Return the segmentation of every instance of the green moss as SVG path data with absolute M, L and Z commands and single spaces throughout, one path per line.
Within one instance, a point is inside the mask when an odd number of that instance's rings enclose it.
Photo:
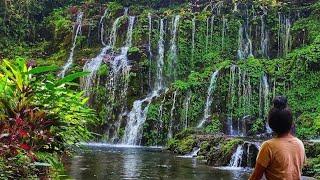
M 195 139 L 192 135 L 189 136 L 181 140 L 178 145 L 178 150 L 181 154 L 185 154 L 190 152 L 194 149 L 193 148 L 195 145 L 196 144 Z
M 98 75 L 103 76 L 104 76 L 108 75 L 109 71 L 109 67 L 105 64 L 104 64 L 99 68 Z
M 222 153 L 226 155 L 232 153 L 233 151 L 236 147 L 238 145 L 244 142 L 242 141 L 244 140 L 238 139 L 230 139 L 228 140 L 224 143 L 221 145 L 221 149 Z
M 213 115 L 212 118 L 211 122 L 210 123 L 206 128 L 205 126 L 205 132 L 208 133 L 212 133 L 210 134 L 217 133 L 218 133 L 222 131 L 222 125 L 220 121 L 218 116 L 217 115 Z

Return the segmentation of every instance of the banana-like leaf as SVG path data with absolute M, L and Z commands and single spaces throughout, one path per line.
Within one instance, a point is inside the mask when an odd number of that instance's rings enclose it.
M 50 65 L 52 66 L 44 66 L 38 67 L 31 69 L 28 73 L 33 75 L 36 74 L 40 74 L 46 72 L 51 72 L 55 71 L 59 69 L 59 67 L 55 65 Z
M 70 82 L 78 78 L 83 77 L 89 74 L 88 72 L 76 72 L 78 73 L 71 74 L 61 79 L 56 82 L 56 86 L 59 86 L 65 83 Z

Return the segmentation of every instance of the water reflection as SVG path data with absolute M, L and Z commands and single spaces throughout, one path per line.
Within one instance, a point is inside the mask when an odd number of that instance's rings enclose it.
M 129 150 L 125 152 L 123 157 L 124 157 L 123 161 L 124 175 L 124 179 L 136 178 L 140 176 L 140 171 L 136 168 L 140 168 L 137 165 L 142 163 L 140 157 L 140 155 L 136 153 L 132 152 L 130 151 L 132 150 Z
M 206 165 L 201 161 L 199 161 L 194 158 L 183 158 L 164 152 L 159 149 L 145 148 L 142 147 L 138 148 L 118 147 L 106 146 L 91 146 L 85 151 L 80 152 L 73 159 L 69 161 L 69 166 L 67 166 L 68 175 L 73 179 L 82 179 L 86 180 L 97 179 L 168 179 L 193 179 L 197 180 L 216 179 L 226 180 L 231 179 L 247 179 L 249 174 L 242 170 L 231 170 L 214 168 Z

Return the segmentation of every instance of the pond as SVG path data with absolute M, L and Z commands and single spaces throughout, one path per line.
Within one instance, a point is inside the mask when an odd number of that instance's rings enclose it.
M 220 168 L 216 168 L 208 166 L 202 161 L 194 158 L 188 158 L 165 152 L 161 148 L 143 147 L 115 146 L 104 144 L 88 144 L 83 150 L 78 152 L 74 157 L 67 162 L 67 175 L 74 179 L 82 179 L 86 180 L 95 179 L 170 179 L 197 179 L 197 180 L 201 179 L 205 180 L 214 179 L 224 180 L 225 179 L 235 179 L 239 180 L 244 179 L 248 179 L 249 175 L 249 170 L 241 169 Z

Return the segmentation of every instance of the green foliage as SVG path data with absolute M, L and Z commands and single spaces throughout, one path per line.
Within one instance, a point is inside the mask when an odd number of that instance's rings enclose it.
M 264 129 L 265 125 L 265 124 L 263 119 L 256 119 L 253 124 L 250 130 L 249 130 L 251 134 L 256 134 L 260 132 Z
M 54 76 L 50 72 L 57 70 L 56 66 L 49 66 L 34 68 L 27 67 L 25 59 L 18 58 L 13 61 L 4 60 L 1 65 L 0 74 L 0 115 L 1 119 L 0 130 L 0 157 L 11 157 L 3 163 L 8 167 L 12 166 L 9 176 L 18 177 L 29 177 L 29 174 L 36 174 L 42 162 L 35 162 L 35 167 L 30 164 L 37 160 L 50 163 L 53 168 L 59 167 L 58 162 L 55 157 L 49 158 L 49 153 L 55 152 L 56 156 L 62 153 L 71 145 L 75 145 L 77 142 L 89 140 L 91 134 L 88 130 L 88 126 L 97 123 L 94 111 L 86 106 L 87 99 L 82 97 L 82 93 L 78 93 L 68 88 L 66 84 L 84 75 L 83 73 L 78 73 L 68 76 L 63 79 L 56 81 Z M 13 136 L 18 138 L 10 138 Z
M 210 133 L 212 134 L 221 132 L 222 128 L 222 125 L 220 121 L 218 116 L 213 116 L 211 121 L 210 124 L 205 127 L 205 131 L 206 133 Z
M 230 139 L 228 140 L 224 143 L 223 143 L 221 147 L 221 152 L 222 150 L 223 154 L 229 154 L 233 152 L 233 151 L 237 146 L 238 145 L 243 143 L 243 140 L 239 139 Z

